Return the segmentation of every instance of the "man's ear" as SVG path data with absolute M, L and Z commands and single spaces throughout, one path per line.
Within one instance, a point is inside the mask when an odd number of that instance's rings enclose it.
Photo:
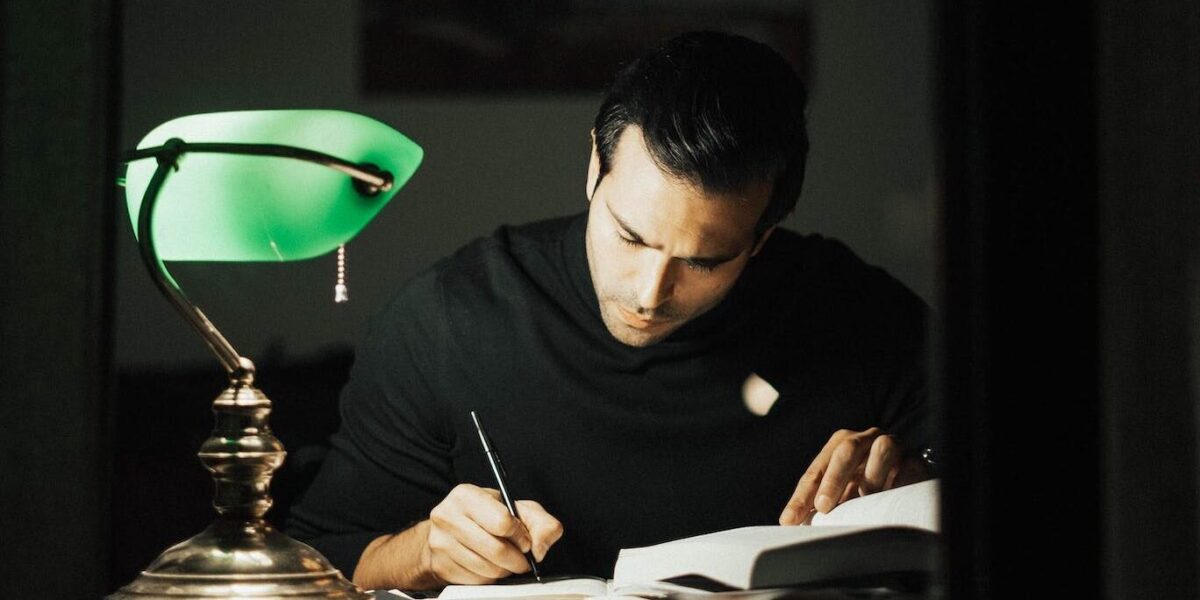
M 776 226 L 772 226 L 763 232 L 755 244 L 750 255 L 752 257 L 758 254 L 767 240 L 776 228 Z
M 595 141 L 595 132 L 593 128 L 591 131 L 591 153 L 588 167 L 586 185 L 586 195 L 589 202 L 592 200 L 599 177 L 600 164 Z

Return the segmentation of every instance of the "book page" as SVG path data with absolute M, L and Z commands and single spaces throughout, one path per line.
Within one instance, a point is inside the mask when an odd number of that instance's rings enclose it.
M 618 590 L 637 584 L 644 584 L 683 575 L 702 575 L 731 587 L 745 589 L 749 587 L 754 564 L 762 553 L 775 549 L 858 533 L 873 528 L 869 526 L 839 526 L 819 527 L 797 526 L 751 526 L 707 534 L 640 548 L 624 549 L 620 551 L 614 574 L 613 585 Z
M 845 501 L 827 514 L 813 514 L 812 526 L 851 525 L 905 525 L 939 532 L 939 503 L 938 480 L 934 479 Z
M 701 575 L 734 588 L 748 589 L 755 571 L 755 566 L 764 554 L 785 548 L 800 547 L 831 538 L 858 536 L 885 526 L 907 526 L 936 532 L 938 528 L 938 481 L 931 480 L 847 501 L 826 515 L 814 515 L 813 526 L 753 526 L 711 533 L 642 548 L 625 549 L 620 552 L 614 574 L 613 584 L 618 587 L 688 575 Z M 874 544 L 879 545 L 892 534 L 877 535 Z
M 439 600 L 528 597 L 545 596 L 569 598 L 592 597 L 604 597 L 608 595 L 609 587 L 607 581 L 601 578 L 583 577 L 573 578 L 545 578 L 543 583 L 521 579 L 521 583 L 502 583 L 487 585 L 448 585 L 438 596 Z

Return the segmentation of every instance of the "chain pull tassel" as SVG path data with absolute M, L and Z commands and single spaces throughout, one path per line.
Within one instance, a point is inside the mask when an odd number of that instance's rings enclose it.
M 340 244 L 337 251 L 337 281 L 334 289 L 335 293 L 334 302 L 338 304 L 344 303 L 349 300 L 348 288 L 346 284 L 346 259 L 345 244 Z

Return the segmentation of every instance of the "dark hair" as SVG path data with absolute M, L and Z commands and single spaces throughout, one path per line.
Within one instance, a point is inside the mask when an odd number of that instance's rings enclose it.
M 759 235 L 792 212 L 802 187 L 809 144 L 805 124 L 806 88 L 786 60 L 767 45 L 740 36 L 708 31 L 683 34 L 668 40 L 619 71 L 595 119 L 594 128 L 601 178 L 609 171 L 619 137 L 629 124 L 641 128 L 650 155 L 664 172 L 698 184 L 706 190 L 720 193 L 743 192 L 753 183 L 771 183 L 770 200 L 755 229 Z

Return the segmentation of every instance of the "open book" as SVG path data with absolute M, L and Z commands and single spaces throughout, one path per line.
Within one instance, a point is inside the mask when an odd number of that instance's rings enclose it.
M 566 578 L 543 583 L 505 584 L 477 586 L 447 586 L 438 598 L 445 600 L 531 596 L 590 597 L 636 596 L 655 597 L 682 590 L 678 584 L 700 578 L 734 589 L 755 589 L 850 581 L 860 578 L 897 573 L 929 573 L 935 569 L 938 525 L 938 482 L 933 480 L 849 500 L 825 515 L 815 514 L 812 526 L 753 526 L 711 533 L 646 547 L 620 550 L 612 581 L 596 578 Z

